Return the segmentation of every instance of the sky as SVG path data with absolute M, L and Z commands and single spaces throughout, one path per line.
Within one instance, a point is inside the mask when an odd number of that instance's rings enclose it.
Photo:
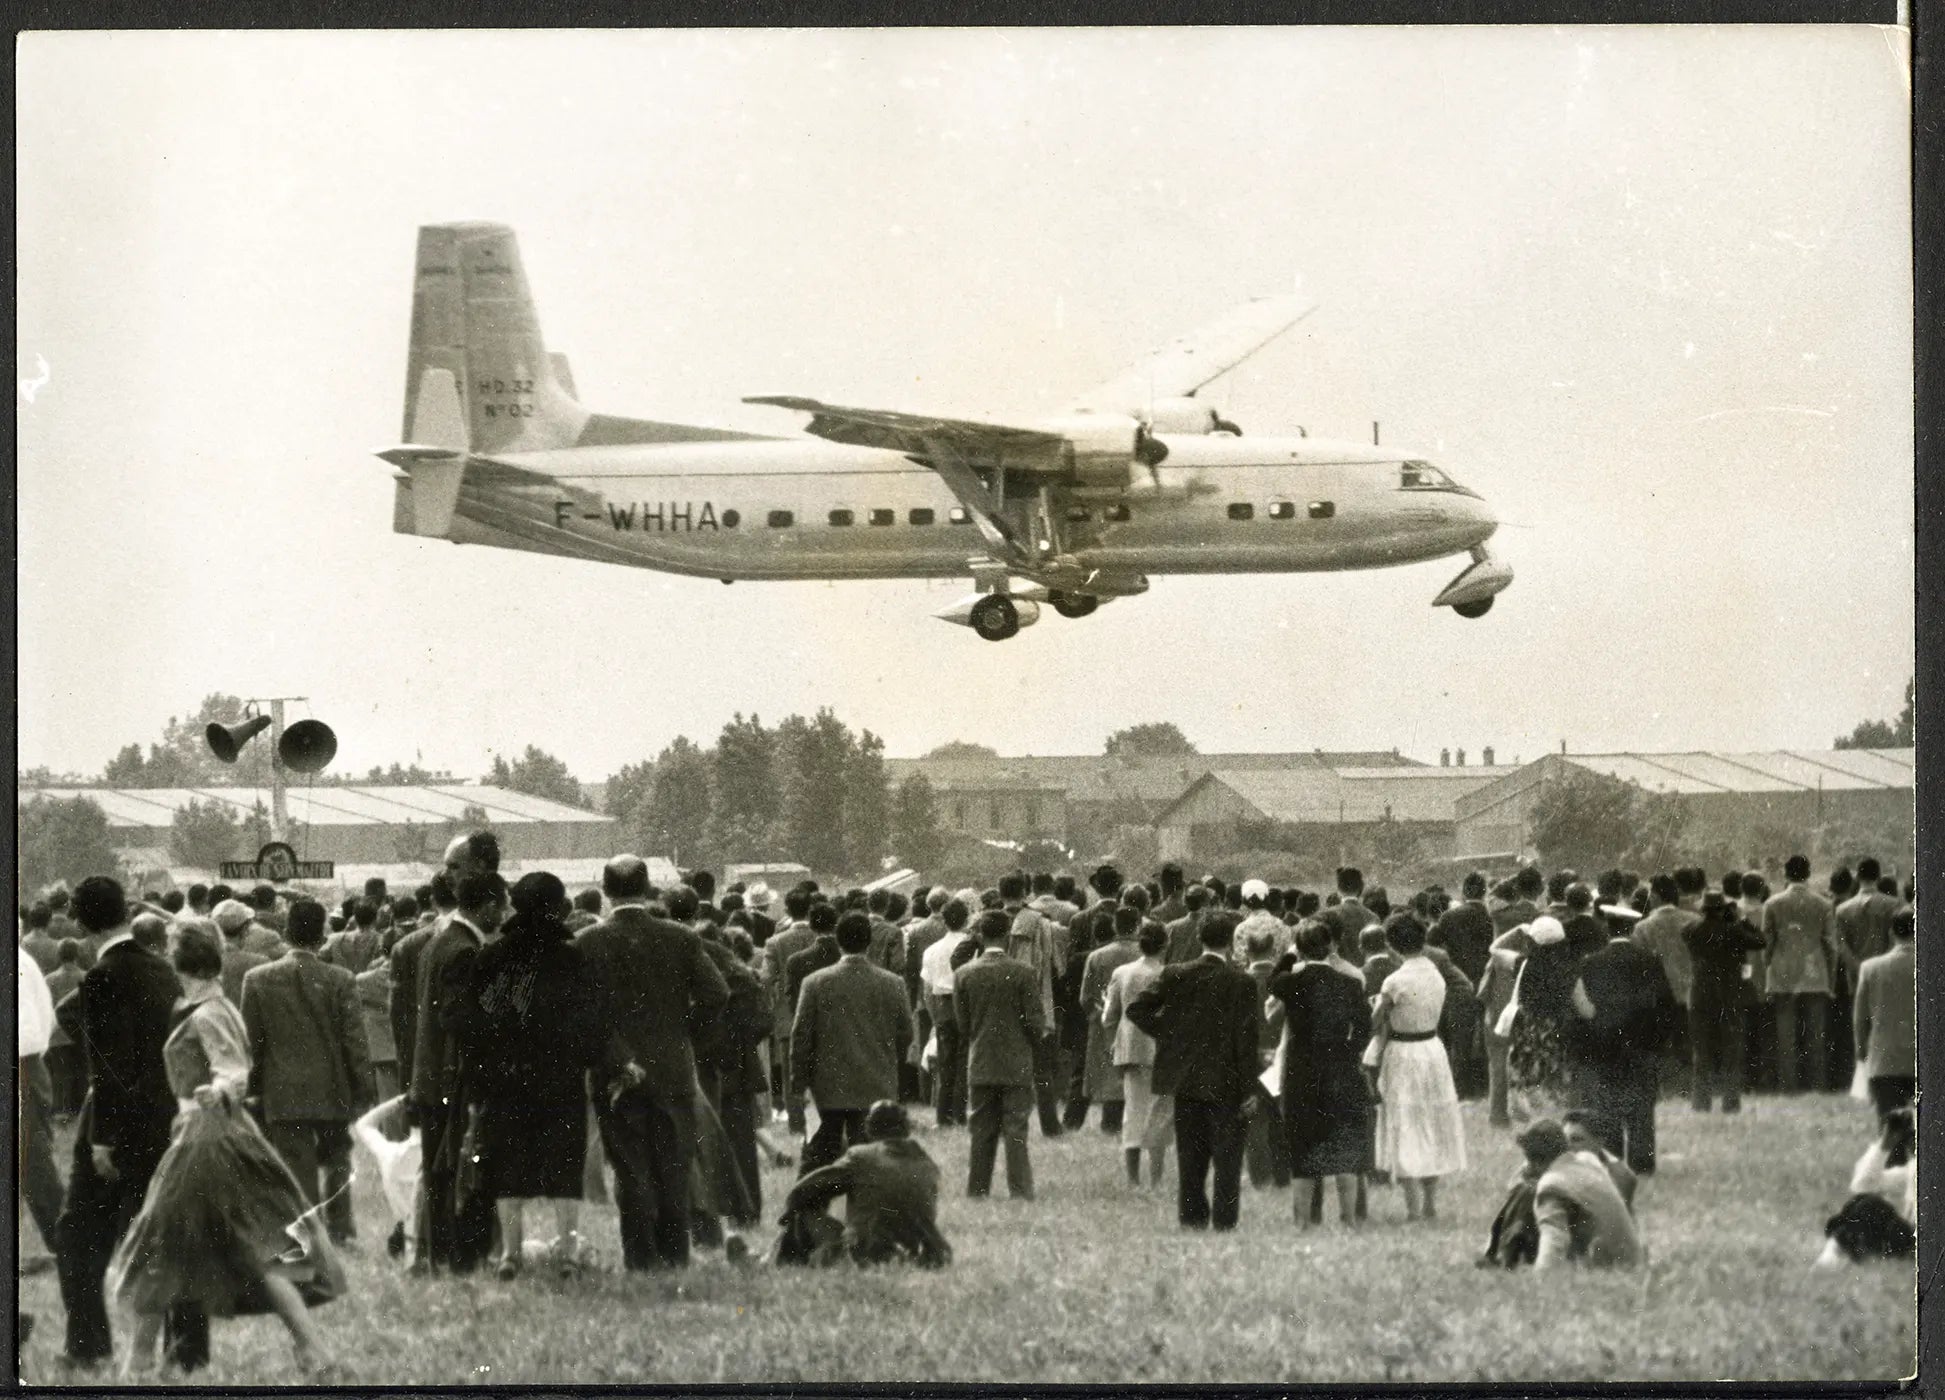
M 17 49 L 18 763 L 87 773 L 211 693 L 300 695 L 340 736 L 339 771 L 409 761 L 471 777 L 532 742 L 594 781 L 686 734 L 706 743 L 736 711 L 772 720 L 826 706 L 905 756 L 960 738 L 1016 753 L 1095 752 L 1115 728 L 1168 718 L 1205 750 L 1495 748 L 1500 762 L 1550 751 L 1812 748 L 1899 707 L 1914 655 L 1909 93 L 1903 36 L 1870 27 L 24 34 Z M 416 226 L 464 218 L 514 224 L 550 348 L 569 354 L 582 401 L 600 411 L 787 434 L 801 419 L 739 402 L 751 393 L 1026 414 L 1053 409 L 1174 335 L 1300 276 L 1320 309 L 1206 394 L 1249 433 L 1295 432 L 1409 444 L 1494 502 L 1516 583 L 1479 622 L 1428 605 L 1465 559 L 1347 574 L 1155 579 L 1151 592 L 993 644 L 930 617 L 970 583 L 721 583 L 394 535 L 391 470 L 371 453 L 399 440 Z

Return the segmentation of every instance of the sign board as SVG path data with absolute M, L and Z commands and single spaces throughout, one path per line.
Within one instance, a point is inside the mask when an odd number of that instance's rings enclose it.
M 223 862 L 220 867 L 220 879 L 251 879 L 279 883 L 295 880 L 320 880 L 334 878 L 335 866 L 332 861 L 299 861 L 295 852 L 287 843 L 272 841 L 261 847 L 255 860 L 246 862 Z

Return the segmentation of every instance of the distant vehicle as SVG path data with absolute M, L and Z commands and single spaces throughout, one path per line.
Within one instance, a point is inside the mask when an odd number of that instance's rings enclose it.
M 812 873 L 807 866 L 795 863 L 745 863 L 727 865 L 722 873 L 724 886 L 739 883 L 751 885 L 761 882 L 768 885 L 774 893 L 780 894 L 804 880 L 812 877 Z
M 1194 395 L 1306 316 L 1313 306 L 1297 293 L 1260 298 L 1154 353 L 1052 417 L 943 417 L 779 395 L 744 400 L 807 413 L 809 440 L 598 415 L 578 404 L 565 357 L 546 351 L 512 229 L 492 223 L 455 223 L 420 228 L 402 444 L 377 454 L 397 467 L 396 532 L 723 579 L 768 580 L 971 577 L 976 591 L 936 614 L 998 641 L 1037 621 L 1043 601 L 1067 618 L 1090 615 L 1102 602 L 1147 591 L 1150 575 L 1309 572 L 1380 568 L 1469 552 L 1473 561 L 1433 601 L 1466 617 L 1481 617 L 1514 577 L 1485 547 L 1499 522 L 1485 501 L 1428 461 L 1379 446 L 1313 438 L 1251 438 Z

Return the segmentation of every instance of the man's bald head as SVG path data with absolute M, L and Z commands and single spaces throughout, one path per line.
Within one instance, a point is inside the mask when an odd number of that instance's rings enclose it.
M 456 838 L 447 846 L 444 867 L 455 883 L 469 875 L 496 874 L 500 863 L 500 851 L 497 836 L 491 831 L 481 830 Z
M 637 855 L 623 854 L 613 858 L 605 865 L 603 873 L 603 892 L 610 901 L 639 901 L 648 898 L 650 883 L 647 862 Z

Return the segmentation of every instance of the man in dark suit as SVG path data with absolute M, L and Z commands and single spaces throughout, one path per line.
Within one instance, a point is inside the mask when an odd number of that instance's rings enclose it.
M 865 1141 L 864 1122 L 867 1111 L 879 1100 L 897 1100 L 899 1069 L 915 1033 L 901 978 L 869 961 L 876 935 L 869 916 L 853 911 L 839 918 L 835 938 L 841 955 L 837 964 L 812 973 L 803 981 L 794 1022 L 790 1059 L 793 1093 L 810 1095 L 818 1109 L 820 1125 L 803 1150 L 800 1175 L 806 1175 L 838 1159 L 847 1148 Z
M 1186 912 L 1165 925 L 1168 937 L 1163 957 L 1165 965 L 1193 961 L 1199 956 L 1200 945 L 1198 933 L 1200 922 L 1212 898 L 1211 892 L 1205 885 L 1197 884 L 1188 887 L 1181 897 Z
M 1494 921 L 1485 901 L 1487 882 L 1483 873 L 1474 870 L 1466 876 L 1462 885 L 1462 899 L 1449 907 L 1439 917 L 1428 940 L 1431 945 L 1443 947 L 1457 966 L 1475 986 L 1483 975 L 1489 956 L 1490 946 L 1496 935 Z
M 391 979 L 390 1014 L 398 1063 L 399 1082 L 409 1092 L 413 1077 L 421 967 L 424 950 L 445 925 L 455 910 L 456 902 L 450 878 L 442 871 L 434 875 L 428 887 L 433 916 L 397 940 L 390 956 Z
M 1525 866 L 1510 880 L 1510 894 L 1492 914 L 1496 936 L 1528 923 L 1541 913 L 1538 901 L 1545 891 L 1545 879 L 1536 866 Z
M 790 1133 L 801 1135 L 806 1131 L 804 1104 L 789 1095 L 788 1050 L 794 1015 L 794 990 L 787 981 L 789 959 L 810 947 L 817 937 L 807 920 L 813 904 L 811 891 L 801 885 L 787 892 L 784 899 L 787 922 L 770 936 L 763 946 L 758 973 L 774 1004 L 774 1027 L 771 1045 L 773 1089 L 786 1108 Z
M 1573 1095 L 1605 1147 L 1640 1177 L 1655 1171 L 1655 1108 L 1658 1095 L 1660 1059 L 1683 1012 L 1658 953 L 1623 933 L 1583 959 L 1572 997 L 1580 1031 L 1569 1040 L 1574 1046 Z
M 1166 967 L 1157 982 L 1130 1002 L 1125 1015 L 1157 1042 L 1152 1084 L 1157 1094 L 1173 1094 L 1178 1156 L 1178 1217 L 1184 1228 L 1230 1230 L 1239 1222 L 1241 1175 L 1245 1143 L 1243 1109 L 1258 1073 L 1258 1023 L 1262 1014 L 1253 978 L 1227 961 L 1238 919 L 1228 912 L 1205 918 L 1200 930 L 1202 954 L 1195 962 Z M 1213 1164 L 1213 1207 L 1207 1182 Z
M 240 1009 L 248 1032 L 254 1091 L 260 1096 L 266 1135 L 296 1177 L 314 1206 L 324 1202 L 327 1228 L 335 1243 L 356 1238 L 350 1190 L 351 1160 L 350 1122 L 368 1105 L 370 1076 L 368 1043 L 352 972 L 323 962 L 317 953 L 325 942 L 325 910 L 319 902 L 301 898 L 288 910 L 286 935 L 291 950 L 281 959 L 251 970 L 244 979 Z
M 808 944 L 787 957 L 784 968 L 785 996 L 792 1009 L 792 1026 L 794 1038 L 794 1015 L 801 998 L 802 984 L 814 973 L 836 965 L 843 955 L 834 935 L 841 916 L 838 907 L 827 902 L 818 902 L 809 909 L 807 924 L 812 936 Z M 806 1101 L 793 1072 L 787 1080 L 790 1102 L 801 1105 Z M 786 1045 L 786 1060 L 790 1052 Z
M 1342 867 L 1336 873 L 1336 886 L 1340 902 L 1327 913 L 1326 920 L 1335 933 L 1339 956 L 1351 961 L 1358 960 L 1359 935 L 1365 927 L 1380 922 L 1378 915 L 1363 903 L 1364 874 L 1356 867 Z
M 596 986 L 597 1017 L 610 1046 L 608 1059 L 622 1070 L 613 1085 L 596 1093 L 601 1139 L 614 1170 L 625 1265 L 630 1270 L 686 1265 L 690 1246 L 690 1160 L 694 1151 L 698 1080 L 694 1040 L 706 1037 L 729 1001 L 729 988 L 693 930 L 649 912 L 649 868 L 639 856 L 623 855 L 610 860 L 603 873 L 603 889 L 611 908 L 607 920 L 581 932 L 576 941 Z
M 65 1356 L 70 1365 L 89 1369 L 111 1357 L 112 1339 L 104 1298 L 104 1276 L 114 1249 L 138 1213 L 151 1178 L 169 1144 L 176 1105 L 161 1055 L 182 986 L 162 954 L 167 929 L 160 918 L 145 917 L 131 930 L 124 892 L 115 880 L 98 876 L 83 880 L 72 897 L 75 916 L 99 950 L 78 991 L 78 1040 L 86 1049 L 90 1093 L 76 1135 L 70 1184 L 57 1229 L 56 1255 L 67 1322 Z M 186 1370 L 208 1363 L 208 1320 L 198 1305 L 185 1304 L 171 1309 L 165 1319 L 164 1346 L 169 1359 Z
M 836 1162 L 798 1180 L 785 1201 L 783 1233 L 777 1244 L 777 1262 L 829 1266 L 847 1255 L 862 1265 L 908 1261 L 936 1269 L 950 1263 L 951 1250 L 937 1226 L 936 1209 L 940 1173 L 930 1156 L 909 1137 L 909 1120 L 902 1106 L 887 1101 L 873 1105 L 867 1117 L 868 1140 L 853 1146 Z M 847 1200 L 843 1225 L 824 1213 L 824 1207 L 841 1195 Z
M 1029 1115 L 1034 1099 L 1036 1048 L 1046 1036 L 1047 1021 L 1038 979 L 1031 967 L 1007 953 L 1013 917 L 1001 908 L 982 912 L 977 924 L 980 954 L 955 970 L 952 996 L 954 1017 L 967 1048 L 970 1141 L 967 1196 L 977 1198 L 989 1195 L 995 1159 L 1004 1141 L 1008 1189 L 1014 1199 L 1032 1200 L 1034 1189 L 1027 1139 Z
M 509 908 L 505 882 L 496 874 L 475 871 L 453 882 L 457 907 L 445 926 L 423 949 L 418 970 L 419 1002 L 415 1020 L 410 1099 L 422 1133 L 426 1260 L 432 1267 L 447 1266 L 457 1273 L 469 1273 L 485 1259 L 491 1247 L 493 1205 L 478 1191 L 461 1200 L 457 1190 L 461 1151 L 468 1115 L 461 1091 L 461 1036 L 464 999 L 478 952 L 497 931 Z

